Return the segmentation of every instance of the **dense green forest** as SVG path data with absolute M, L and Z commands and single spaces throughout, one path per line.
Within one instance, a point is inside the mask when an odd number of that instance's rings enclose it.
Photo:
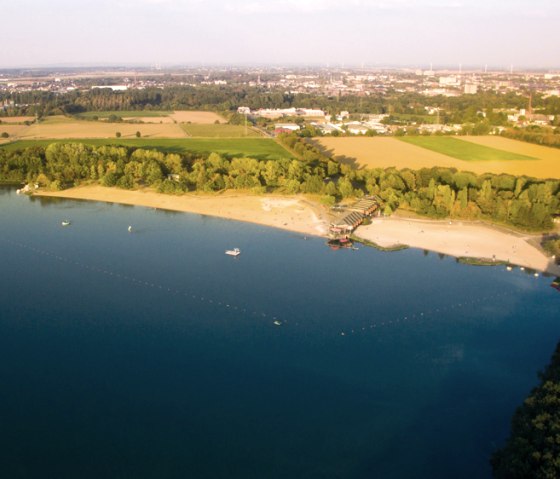
M 408 169 L 357 169 L 334 161 L 305 139 L 290 135 L 281 136 L 282 143 L 296 155 L 298 159 L 260 160 L 242 157 L 228 158 L 214 153 L 207 155 L 182 155 L 138 148 L 127 148 L 119 146 L 92 146 L 76 143 L 53 143 L 46 147 L 33 147 L 18 151 L 10 151 L 0 148 L 0 180 L 5 181 L 38 183 L 49 188 L 59 189 L 89 181 L 124 188 L 149 186 L 167 193 L 180 193 L 188 191 L 220 191 L 226 189 L 242 189 L 257 192 L 305 193 L 319 195 L 327 205 L 345 198 L 358 197 L 368 194 L 377 195 L 384 201 L 384 214 L 390 214 L 399 208 L 434 218 L 485 219 L 529 230 L 549 230 L 553 225 L 553 217 L 560 212 L 560 180 L 544 180 L 506 175 L 477 175 L 448 168 L 426 168 L 416 171 Z
M 548 367 L 540 376 L 541 384 L 533 390 L 529 396 L 516 411 L 512 420 L 511 435 L 504 447 L 493 454 L 492 461 L 494 476 L 498 479 L 554 479 L 560 477 L 560 342 Z

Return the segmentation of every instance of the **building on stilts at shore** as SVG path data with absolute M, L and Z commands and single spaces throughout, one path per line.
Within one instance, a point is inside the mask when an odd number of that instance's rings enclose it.
M 342 212 L 330 223 L 329 231 L 329 235 L 332 240 L 348 240 L 350 235 L 357 227 L 363 223 L 365 219 L 380 211 L 380 200 L 376 197 L 365 197 L 350 205 L 345 207 Z

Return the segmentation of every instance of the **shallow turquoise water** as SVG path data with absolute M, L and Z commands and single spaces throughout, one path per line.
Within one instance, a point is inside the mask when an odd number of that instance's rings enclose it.
M 6 477 L 384 478 L 456 478 L 489 477 L 488 455 L 507 437 L 511 414 L 537 380 L 537 372 L 546 365 L 560 335 L 557 313 L 560 295 L 549 286 L 551 280 L 505 269 L 467 266 L 414 249 L 389 254 L 363 247 L 356 251 L 330 251 L 321 239 L 304 239 L 298 234 L 206 217 L 100 203 L 31 199 L 0 188 L 0 352 L 0 384 L 0 467 Z M 230 247 L 241 247 L 242 255 L 235 259 L 222 254 Z M 73 220 L 69 228 L 59 225 L 66 218 Z

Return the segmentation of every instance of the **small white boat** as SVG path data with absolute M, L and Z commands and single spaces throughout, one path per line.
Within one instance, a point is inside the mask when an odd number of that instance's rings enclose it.
M 128 226 L 128 232 L 131 233 L 132 231 L 132 226 Z
M 274 325 L 279 326 L 283 323 L 282 322 L 277 320 L 276 319 L 273 323 Z
M 61 223 L 62 226 L 69 226 L 71 224 L 70 220 L 63 220 Z
M 239 248 L 235 248 L 231 250 L 226 250 L 225 253 L 227 255 L 233 256 L 237 256 L 241 254 L 240 250 Z
M 512 271 L 512 267 L 510 266 L 508 266 L 506 267 L 507 271 Z

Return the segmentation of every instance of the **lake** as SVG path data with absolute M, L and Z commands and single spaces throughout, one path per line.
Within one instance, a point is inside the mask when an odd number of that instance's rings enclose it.
M 3 477 L 26 478 L 366 478 L 490 478 L 489 456 L 507 438 L 512 413 L 538 381 L 536 374 L 546 366 L 560 336 L 558 313 L 560 294 L 550 286 L 551 279 L 501 267 L 480 267 L 458 264 L 455 259 L 412 249 L 387 254 L 364 246 L 356 250 L 330 251 L 323 239 L 221 219 L 122 205 L 17 196 L 14 188 L 0 187 L 0 352 L 0 431 L 0 465 Z M 223 252 L 237 246 L 243 253 L 234 259 Z

